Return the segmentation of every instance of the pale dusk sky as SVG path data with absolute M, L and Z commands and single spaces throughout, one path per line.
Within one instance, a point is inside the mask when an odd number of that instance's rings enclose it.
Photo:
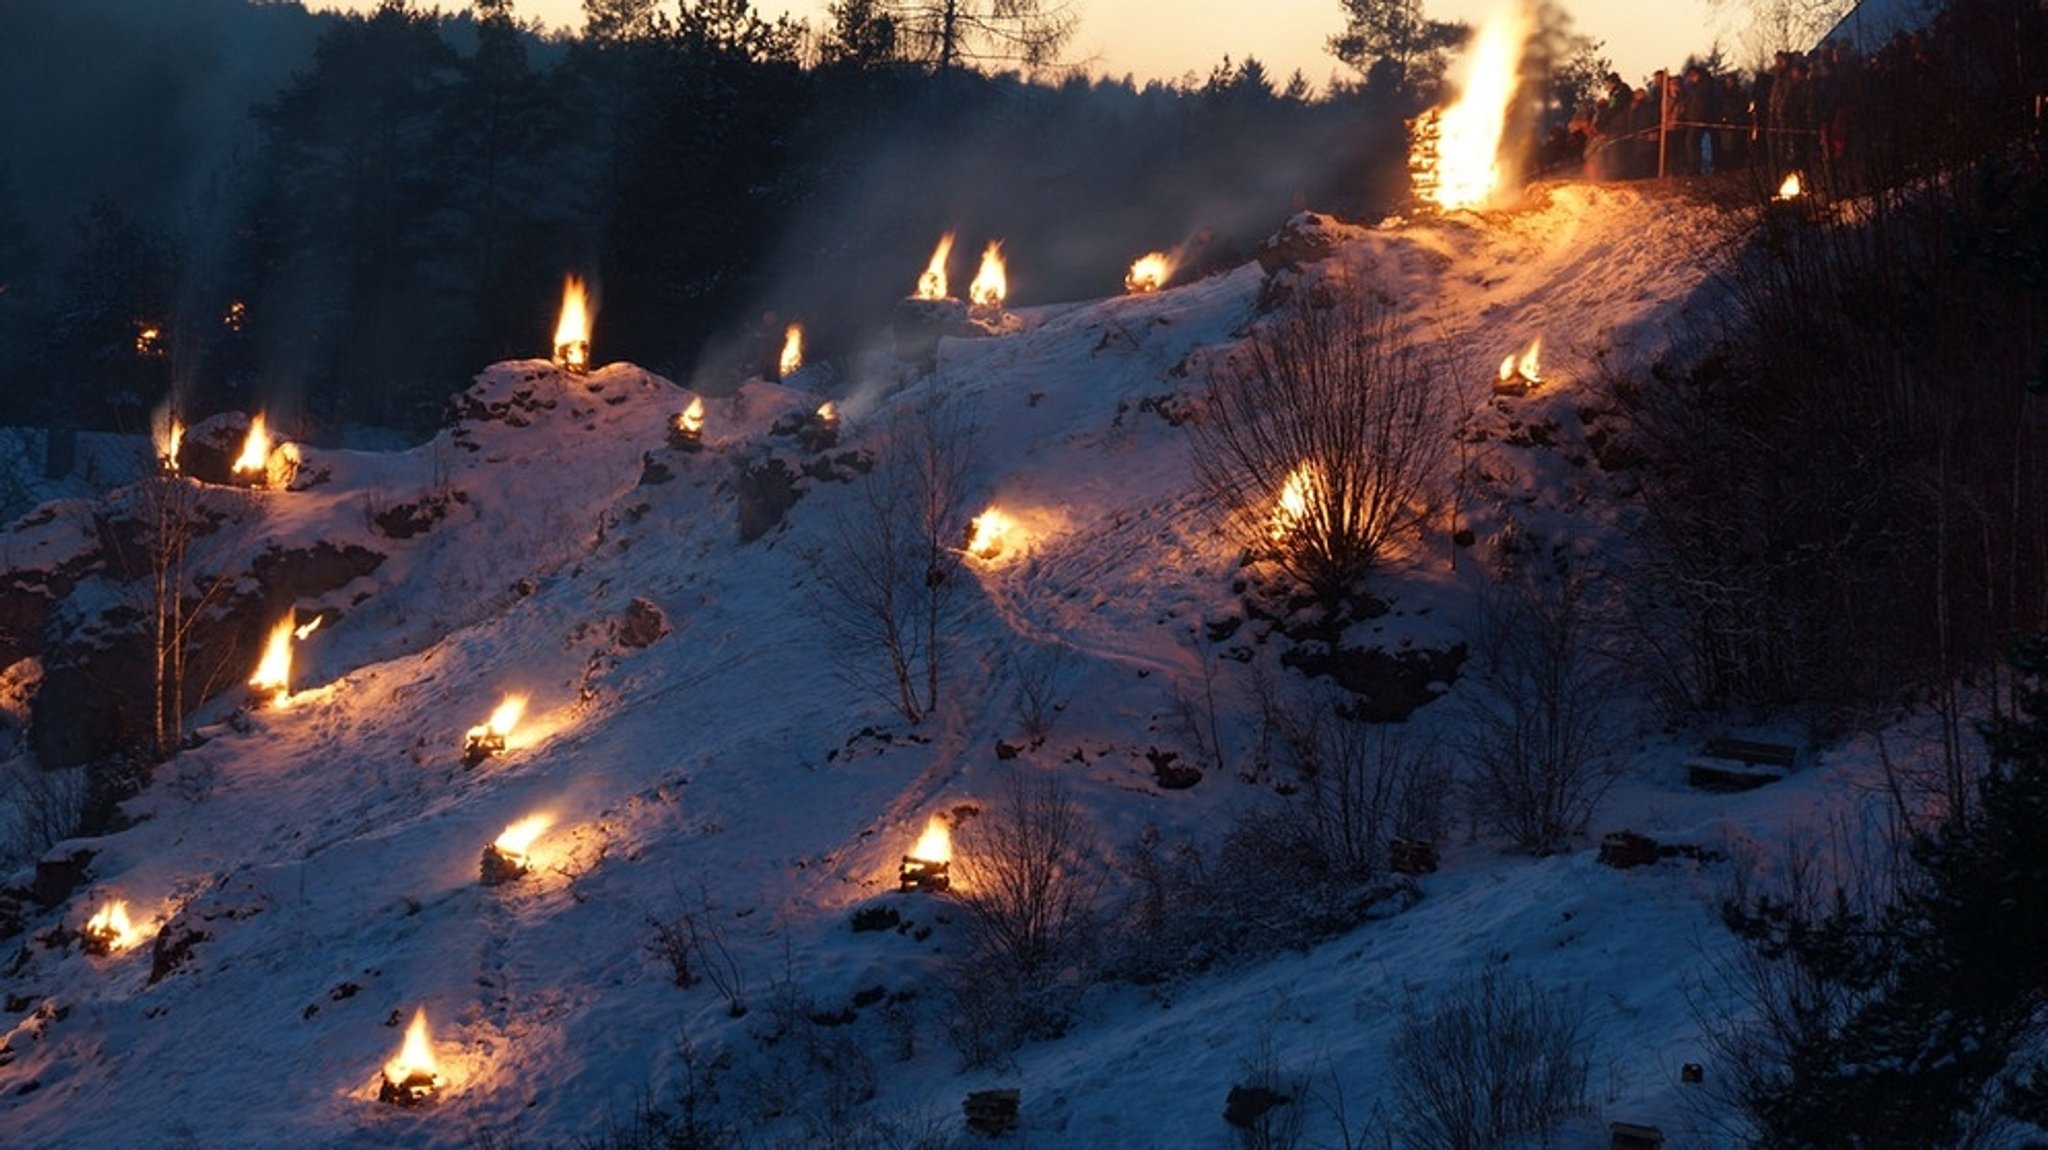
M 1342 27 L 1339 0 L 1068 0 L 1082 20 L 1066 56 L 1096 74 L 1170 80 L 1192 73 L 1204 77 L 1226 53 L 1239 62 L 1247 55 L 1258 57 L 1278 84 L 1298 67 L 1320 91 L 1332 74 L 1349 72 L 1324 50 L 1324 42 Z M 1578 32 L 1605 42 L 1604 51 L 1633 83 L 1659 67 L 1679 65 L 1689 53 L 1704 53 L 1718 38 L 1734 62 L 1743 62 L 1726 13 L 1710 9 L 1707 0 L 1565 0 Z M 514 0 L 518 17 L 581 31 L 582 0 Z M 785 11 L 818 27 L 825 23 L 825 0 L 755 0 L 755 10 L 770 18 Z M 1479 22 L 1497 0 L 1425 0 L 1425 10 L 1434 18 Z M 373 9 L 377 0 L 304 0 L 308 8 Z M 413 0 L 416 8 L 466 9 L 466 0 Z

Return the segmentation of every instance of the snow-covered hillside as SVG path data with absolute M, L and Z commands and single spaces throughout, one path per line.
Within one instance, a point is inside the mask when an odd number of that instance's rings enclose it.
M 1197 493 L 1179 414 L 1259 318 L 1261 293 L 1330 276 L 1376 286 L 1397 302 L 1401 324 L 1464 360 L 1448 379 L 1472 437 L 1469 549 L 1435 536 L 1376 578 L 1390 612 L 1347 638 L 1391 650 L 1444 648 L 1464 639 L 1493 540 L 1507 527 L 1599 562 L 1619 553 L 1624 505 L 1584 441 L 1602 363 L 1631 370 L 1677 338 L 1687 309 L 1709 295 L 1722 218 L 1665 191 L 1545 185 L 1515 211 L 1363 228 L 1300 216 L 1285 229 L 1292 251 L 1329 254 L 1270 274 L 1256 264 L 1155 294 L 1021 309 L 1009 334 L 945 341 L 929 375 L 882 355 L 707 400 L 704 451 L 676 450 L 667 434 L 691 393 L 625 364 L 568 377 L 541 360 L 489 366 L 459 401 L 467 416 L 428 445 L 401 453 L 307 451 L 317 486 L 254 494 L 234 546 L 358 545 L 386 556 L 372 571 L 297 607 L 326 621 L 297 646 L 291 704 L 230 715 L 242 692 L 229 689 L 201 716 L 201 741 L 160 766 L 125 830 L 90 842 L 89 881 L 8 945 L 0 1033 L 0 1142 L 8 1146 L 566 1146 L 711 1078 L 718 1114 L 774 1143 L 804 1144 L 846 1117 L 786 1026 L 809 1026 L 874 1097 L 854 1108 L 965 1143 L 960 1099 L 990 1086 L 1022 1090 L 1021 1146 L 1228 1146 L 1224 1096 L 1261 1057 L 1310 1080 L 1309 1142 L 1335 1143 L 1340 1089 L 1356 1136 L 1383 1097 L 1397 1007 L 1490 963 L 1587 996 L 1596 1105 L 1560 1144 L 1602 1145 L 1609 1119 L 1656 1123 L 1680 1146 L 1717 1144 L 1678 1068 L 1707 1058 L 1689 1002 L 1726 940 L 1713 915 L 1726 867 L 1682 859 L 1623 872 L 1594 861 L 1598 832 L 1626 827 L 1729 854 L 1820 816 L 1860 757 L 1844 751 L 1776 786 L 1731 797 L 1687 789 L 1682 760 L 1696 740 L 1659 730 L 1645 705 L 1615 738 L 1629 765 L 1581 851 L 1535 861 L 1458 828 L 1413 908 L 1316 946 L 1157 989 L 1110 983 L 1086 991 L 1080 1024 L 992 1069 L 960 1070 L 932 975 L 960 930 L 944 896 L 896 893 L 898 862 L 934 812 L 1001 803 L 1008 771 L 1058 776 L 1112 850 L 1153 824 L 1174 836 L 1213 837 L 1237 811 L 1286 801 L 1249 767 L 1249 666 L 1202 634 L 1242 616 L 1237 555 Z M 967 560 L 974 582 L 938 713 L 914 728 L 842 673 L 852 657 L 819 615 L 836 608 L 816 566 L 862 495 L 855 457 L 900 411 L 938 398 L 975 428 L 971 486 L 1023 527 L 1000 556 Z M 1226 763 L 1187 789 L 1161 789 L 1148 750 L 1196 761 L 1175 702 L 1208 684 L 1227 700 Z M 379 1073 L 422 1007 L 448 1086 L 430 1106 L 380 1104 Z M 684 911 L 721 936 L 739 1018 L 714 980 L 681 989 L 653 942 Z M 762 538 L 739 541 L 741 471 L 773 456 L 796 467 L 799 498 Z M 152 945 L 89 956 L 72 933 L 117 897 L 145 931 L 190 945 L 152 980 Z M 480 886 L 479 853 L 509 824 L 536 812 L 552 817 L 524 880 Z M 1057 666 L 1060 708 L 1043 743 L 1029 746 L 1015 699 L 1017 669 L 1035 657 Z M 505 754 L 465 767 L 463 735 L 510 692 L 531 700 Z M 1494 366 L 1541 335 L 1545 382 L 1522 399 L 1492 396 Z M 788 430 L 829 395 L 845 412 L 836 448 L 809 453 Z M 438 506 L 444 517 L 404 539 L 377 528 L 377 514 L 399 505 Z M 851 915 L 878 905 L 899 911 L 904 930 L 852 931 Z M 1419 735 L 1447 736 L 1452 709 L 1438 701 L 1409 720 Z M 629 634 L 636 598 L 660 608 L 666 635 Z

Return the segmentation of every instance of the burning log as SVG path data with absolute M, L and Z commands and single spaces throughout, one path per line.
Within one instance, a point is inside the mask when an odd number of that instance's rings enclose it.
M 686 451 L 700 451 L 702 447 L 702 435 L 704 420 L 704 404 L 701 397 L 694 397 L 688 407 L 674 417 L 669 430 L 668 442 L 671 447 Z
M 105 956 L 130 948 L 140 940 L 142 932 L 131 923 L 125 901 L 117 900 L 95 912 L 81 932 L 81 947 L 88 955 Z
M 381 1102 L 406 1107 L 421 1105 L 432 1100 L 442 1086 L 442 1078 L 431 1048 L 423 1007 L 417 1009 L 398 1056 L 385 1065 L 378 1097 Z
M 1520 357 L 1510 354 L 1502 360 L 1494 387 L 1495 394 L 1516 396 L 1525 395 L 1532 387 L 1541 382 L 1540 363 L 1541 340 L 1539 336 Z
M 1428 110 L 1411 123 L 1410 170 L 1415 198 L 1445 211 L 1484 208 L 1498 191 L 1503 178 L 1501 146 L 1509 109 L 1519 82 L 1519 62 L 1527 35 L 1527 17 L 1517 5 L 1503 6 L 1482 25 L 1461 64 L 1456 84 L 1461 97 L 1448 107 Z
M 798 431 L 799 446 L 806 452 L 815 453 L 826 451 L 836 446 L 838 440 L 840 417 L 833 402 L 828 400 L 821 404 L 812 415 L 808 417 Z
M 928 820 L 926 828 L 910 852 L 902 857 L 899 878 L 899 890 L 904 893 L 920 891 L 942 894 L 950 889 L 950 867 L 951 853 L 949 828 L 942 818 L 934 814 Z
M 517 725 L 527 705 L 528 697 L 522 694 L 507 696 L 494 710 L 486 723 L 472 727 L 466 732 L 462 760 L 464 767 L 474 768 L 489 758 L 504 753 L 508 746 L 509 734 Z
M 518 879 L 529 872 L 531 846 L 553 822 L 552 815 L 538 814 L 523 819 L 509 826 L 495 841 L 484 848 L 480 862 L 480 883 L 485 886 L 496 886 Z
M 971 317 L 987 319 L 1000 318 L 1003 312 L 1007 291 L 1006 271 L 1001 251 L 1001 240 L 991 240 L 985 248 L 978 271 L 969 288 L 969 308 Z
M 553 363 L 565 372 L 579 375 L 588 372 L 590 365 L 590 345 L 591 323 L 585 285 L 581 278 L 573 275 L 566 277 L 558 323 L 553 339 Z
M 1172 263 L 1166 254 L 1157 251 L 1146 254 L 1132 263 L 1124 281 L 1125 290 L 1129 294 L 1149 294 L 1157 291 L 1167 283 L 1174 269 Z

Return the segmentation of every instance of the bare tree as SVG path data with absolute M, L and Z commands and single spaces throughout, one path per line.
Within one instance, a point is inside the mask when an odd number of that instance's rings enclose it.
M 1065 0 L 899 0 L 889 6 L 897 43 L 904 46 L 913 57 L 930 62 L 943 73 L 968 65 L 1021 67 L 1031 71 L 1051 64 L 1076 27 L 1079 17 Z
M 1587 1093 L 1590 1028 L 1583 995 L 1546 989 L 1490 964 L 1430 1002 L 1411 999 L 1402 1011 L 1392 1043 L 1394 1131 L 1401 1145 L 1438 1147 L 1444 1150 L 1488 1150 L 1518 1136 L 1547 1134 L 1565 1119 L 1592 1110 Z
M 1305 292 L 1251 339 L 1236 367 L 1215 379 L 1203 417 L 1192 424 L 1195 469 L 1206 493 L 1228 516 L 1233 530 L 1255 554 L 1271 559 L 1290 577 L 1331 603 L 1353 589 L 1397 538 L 1419 531 L 1442 496 L 1449 393 L 1434 361 L 1398 332 L 1391 302 L 1376 293 L 1340 289 L 1333 301 L 1318 301 Z
M 854 504 L 831 526 L 826 544 L 809 557 L 820 577 L 820 618 L 856 649 L 857 662 L 849 664 L 849 677 L 883 694 L 909 722 L 918 723 L 939 704 L 944 651 L 957 615 L 953 595 L 959 584 L 960 551 L 967 529 L 965 482 L 972 456 L 973 428 L 942 402 L 933 400 L 901 416 L 881 431 L 876 465 L 854 483 Z M 882 654 L 883 670 L 870 670 L 869 651 Z
M 1512 570 L 1482 612 L 1477 643 L 1480 668 L 1475 694 L 1467 697 L 1466 752 L 1475 772 L 1468 782 L 1477 819 L 1527 851 L 1546 853 L 1563 849 L 1572 836 L 1582 831 L 1617 775 L 1618 761 L 1604 751 L 1608 678 L 1592 645 L 1586 578 L 1561 562 L 1548 571 Z
M 1733 14 L 1741 23 L 1738 40 L 1752 66 L 1761 68 L 1769 64 L 1775 52 L 1782 50 L 1804 51 L 1820 41 L 1855 4 L 1857 0 L 1709 0 L 1709 6 L 1719 12 Z

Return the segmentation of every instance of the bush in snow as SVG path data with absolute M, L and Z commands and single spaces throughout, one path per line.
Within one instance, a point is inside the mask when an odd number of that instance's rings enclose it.
M 955 1010 L 951 1034 L 970 1064 L 985 1063 L 1021 1041 L 1062 1032 L 1094 960 L 1089 948 L 1098 919 L 1105 872 L 1084 814 L 1057 779 L 1011 772 L 1006 799 L 966 826 L 955 851 L 952 894 L 963 912 L 966 948 L 945 976 Z
M 1440 499 L 1449 394 L 1431 357 L 1401 336 L 1390 300 L 1365 291 L 1304 292 L 1251 338 L 1232 368 L 1215 378 L 1202 417 L 1192 423 L 1194 467 L 1208 497 L 1228 512 L 1231 528 L 1247 547 L 1327 602 L 1335 602 L 1356 586 L 1394 540 L 1419 529 Z
M 1476 820 L 1528 852 L 1547 853 L 1561 850 L 1582 830 L 1615 779 L 1620 761 L 1605 751 L 1608 700 L 1613 686 L 1591 641 L 1592 619 L 1587 607 L 1588 583 L 1569 563 L 1523 565 L 1508 571 L 1482 608 L 1475 644 L 1480 669 L 1466 698 L 1463 748 L 1471 769 L 1469 795 Z
M 1592 1110 L 1588 1096 L 1590 1022 L 1583 998 L 1578 993 L 1542 988 L 1531 980 L 1488 966 L 1429 1000 L 1411 997 L 1403 1006 L 1389 1050 L 1392 1073 L 1392 1131 L 1394 1144 L 1448 1150 L 1486 1150 L 1518 1137 L 1546 1134 L 1565 1120 Z

